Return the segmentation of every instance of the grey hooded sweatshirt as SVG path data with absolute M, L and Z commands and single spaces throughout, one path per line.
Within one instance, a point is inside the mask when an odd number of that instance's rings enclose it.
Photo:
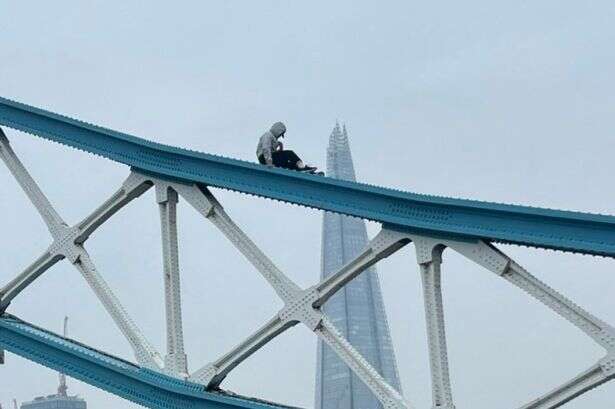
M 257 147 L 256 154 L 258 159 L 261 155 L 264 157 L 267 164 L 272 164 L 272 152 L 276 151 L 280 143 L 277 139 L 281 136 L 286 132 L 286 126 L 281 122 L 277 122 L 272 125 L 271 129 L 261 136 Z

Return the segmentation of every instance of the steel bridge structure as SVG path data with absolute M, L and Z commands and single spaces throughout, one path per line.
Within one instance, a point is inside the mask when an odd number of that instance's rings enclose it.
M 531 274 L 496 246 L 503 243 L 615 258 L 615 217 L 422 195 L 284 170 L 163 145 L 89 124 L 9 100 L 0 97 L 0 125 L 65 145 L 129 166 L 129 173 L 119 189 L 82 221 L 70 227 L 56 211 L 13 150 L 6 135 L 0 128 L 0 156 L 47 226 L 52 239 L 50 246 L 17 276 L 0 287 L 0 348 L 152 409 L 278 408 L 282 405 L 223 392 L 219 387 L 229 372 L 277 336 L 299 323 L 304 325 L 328 345 L 370 389 L 387 409 L 412 409 L 412 396 L 403 397 L 356 351 L 321 311 L 321 306 L 341 288 L 371 266 L 412 243 L 422 279 L 430 360 L 433 408 L 455 409 L 450 380 L 441 285 L 442 252 L 449 248 L 527 293 L 583 332 L 606 351 L 603 358 L 562 385 L 527 404 L 521 409 L 545 409 L 559 407 L 588 391 L 615 378 L 615 329 L 579 306 Z M 284 307 L 246 339 L 194 372 L 188 372 L 183 337 L 176 217 L 176 206 L 181 197 L 221 232 L 254 267 L 282 299 Z M 379 222 L 382 228 L 357 258 L 329 277 L 306 289 L 296 284 L 236 225 L 209 189 L 215 187 Z M 97 269 L 86 248 L 86 241 L 103 223 L 149 189 L 155 189 L 160 214 L 164 269 L 167 353 L 157 352 L 122 305 Z M 83 277 L 134 350 L 134 364 L 37 327 L 10 314 L 11 301 L 61 259 L 70 262 Z

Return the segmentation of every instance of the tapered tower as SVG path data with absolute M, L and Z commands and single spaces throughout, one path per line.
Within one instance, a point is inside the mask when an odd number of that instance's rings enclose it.
M 394 388 L 401 392 L 397 368 L 379 282 L 375 268 L 370 268 L 344 287 L 323 306 L 324 312 L 347 339 Z M 317 350 L 316 399 L 315 404 L 316 409 L 376 409 L 382 407 L 374 395 L 350 370 L 326 344 L 319 340 Z M 362 252 L 368 243 L 366 227 L 363 220 L 326 212 L 323 219 L 321 278 L 326 278 Z M 346 127 L 341 128 L 337 123 L 331 134 L 327 151 L 327 176 L 352 181 L 356 180 Z

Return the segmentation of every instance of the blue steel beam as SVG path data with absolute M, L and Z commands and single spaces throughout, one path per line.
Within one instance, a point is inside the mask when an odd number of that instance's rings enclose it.
M 276 409 L 289 407 L 240 396 L 205 391 L 204 386 L 170 377 L 135 365 L 34 326 L 5 313 L 0 320 L 0 348 L 52 369 L 63 373 L 106 391 L 152 409 Z
M 256 164 L 159 144 L 133 136 L 89 124 L 9 100 L 0 98 L 0 124 L 106 158 L 163 177 L 198 183 L 371 220 L 419 233 L 438 234 L 460 238 L 473 238 L 588 254 L 615 257 L 615 217 L 610 216 L 447 198 L 417 194 L 279 169 L 272 169 Z

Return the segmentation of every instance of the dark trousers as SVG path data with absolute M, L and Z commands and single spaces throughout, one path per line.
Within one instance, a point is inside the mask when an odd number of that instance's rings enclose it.
M 295 152 L 291 150 L 272 151 L 272 161 L 274 166 L 293 170 L 299 170 L 297 163 L 302 160 L 297 156 Z M 266 164 L 266 161 L 263 155 L 260 155 L 258 159 L 261 164 Z

